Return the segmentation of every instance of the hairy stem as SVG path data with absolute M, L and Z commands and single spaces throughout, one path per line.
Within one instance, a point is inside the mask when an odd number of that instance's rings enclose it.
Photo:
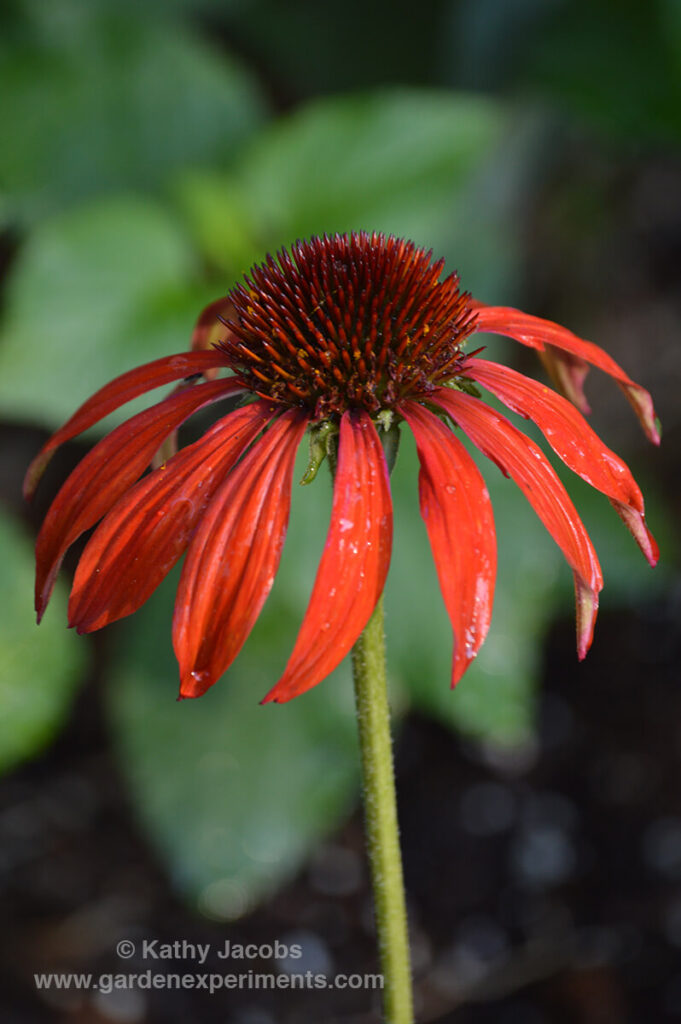
M 387 688 L 383 604 L 382 597 L 352 651 L 352 658 L 362 769 L 366 841 L 372 879 L 375 916 L 381 966 L 384 979 L 383 1006 L 385 1024 L 413 1024 L 413 1001 L 403 873 L 399 839 Z

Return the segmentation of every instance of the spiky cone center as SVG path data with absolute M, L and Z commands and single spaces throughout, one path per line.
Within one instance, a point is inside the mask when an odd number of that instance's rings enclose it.
M 432 254 L 405 240 L 362 232 L 300 241 L 257 267 L 229 294 L 236 314 L 226 322 L 230 334 L 220 345 L 236 374 L 251 392 L 286 405 L 307 409 L 315 420 L 339 416 L 349 408 L 362 408 L 371 414 L 393 409 L 405 398 L 426 398 L 434 389 L 455 378 L 463 360 L 462 344 L 475 327 L 475 313 L 470 307 L 470 295 L 460 292 L 458 275 L 453 274 L 440 281 L 445 261 L 432 262 Z

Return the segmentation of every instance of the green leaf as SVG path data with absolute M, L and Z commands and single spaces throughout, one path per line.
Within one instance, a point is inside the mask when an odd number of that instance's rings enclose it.
M 66 629 L 66 594 L 63 585 L 57 584 L 49 610 L 40 627 L 36 626 L 32 606 L 34 563 L 32 544 L 21 528 L 0 508 L 0 560 L 3 570 L 0 580 L 0 601 L 3 610 L 0 619 L 0 703 L 2 707 L 0 718 L 0 771 L 4 772 L 21 761 L 37 754 L 50 740 L 67 714 L 74 691 L 82 677 L 86 661 L 87 643 Z
M 280 119 L 257 138 L 241 166 L 241 179 L 248 183 L 251 199 L 282 237 L 289 239 L 294 231 L 310 234 L 362 228 L 412 234 L 409 225 L 422 230 L 425 222 L 435 226 L 439 215 L 482 160 L 499 142 L 504 129 L 504 115 L 492 101 L 443 93 L 394 89 L 355 97 L 327 99 L 313 103 L 292 116 Z
M 0 150 L 0 193 L 5 192 L 6 215 L 33 217 L 47 213 L 57 205 L 112 190 L 157 189 L 180 167 L 200 167 L 231 159 L 232 151 L 261 123 L 264 106 L 255 83 L 229 54 L 218 52 L 164 18 L 145 16 L 143 4 L 134 11 L 117 10 L 115 5 L 62 0 L 58 5 L 24 3 L 22 15 L 9 22 L 0 47 L 0 134 L 7 142 Z
M 191 252 L 178 226 L 160 207 L 140 200 L 119 198 L 95 202 L 48 220 L 31 234 L 17 261 L 9 288 L 4 329 L 0 338 L 0 407 L 5 415 L 54 427 L 71 415 L 77 405 L 112 377 L 150 359 L 186 349 L 203 296 L 192 285 L 194 266 Z
M 197 171 L 180 176 L 173 189 L 174 196 L 197 246 L 207 262 L 230 281 L 264 258 L 266 248 L 258 240 L 258 225 L 260 213 L 247 188 L 243 188 L 226 174 L 213 171 Z M 223 283 L 223 293 L 228 289 Z
M 173 596 L 177 578 L 172 578 L 132 620 L 117 629 L 109 691 L 116 741 L 137 811 L 167 863 L 175 884 L 209 916 L 226 919 L 239 917 L 299 868 L 320 836 L 337 826 L 357 799 L 358 761 L 352 693 L 347 664 L 311 692 L 286 704 L 260 706 L 259 702 L 279 677 L 292 646 L 313 581 L 314 570 L 328 522 L 328 486 L 321 480 L 311 487 L 295 487 L 291 527 L 276 585 L 248 642 L 227 674 L 201 699 L 176 702 L 178 674 L 170 643 Z M 304 451 L 297 469 L 300 477 L 304 468 Z
M 239 258 L 250 259 L 309 235 L 361 229 L 382 231 L 410 238 L 451 261 L 450 269 L 460 268 L 467 287 L 484 285 L 491 291 L 508 276 L 516 249 L 515 213 L 521 184 L 527 172 L 529 147 L 525 125 L 510 121 L 503 107 L 487 99 L 423 90 L 392 89 L 364 95 L 319 100 L 271 124 L 258 135 L 230 175 L 193 175 L 180 182 L 177 193 L 189 226 L 209 260 L 231 273 Z

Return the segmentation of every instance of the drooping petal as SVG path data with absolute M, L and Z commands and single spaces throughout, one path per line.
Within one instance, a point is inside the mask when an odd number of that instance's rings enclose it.
M 236 315 L 235 305 L 228 296 L 224 296 L 212 302 L 203 309 L 198 317 L 192 334 L 191 347 L 193 351 L 206 350 L 232 333 L 225 325 L 224 321 L 234 319 Z
M 383 590 L 390 560 L 392 540 L 392 509 L 386 462 L 381 443 L 373 423 L 366 411 L 345 412 L 341 419 L 338 458 L 330 526 L 311 597 L 295 646 L 282 677 L 262 701 L 285 702 L 311 688 L 332 672 L 348 653 L 367 623 Z
M 430 398 L 454 419 L 478 448 L 516 482 L 564 554 L 575 574 L 578 632 L 577 643 L 580 660 L 585 656 L 591 641 L 598 605 L 598 593 L 602 588 L 602 576 L 597 556 L 584 526 L 565 489 L 541 450 L 502 416 L 478 399 L 463 393 L 444 388 L 434 392 Z
M 39 480 L 57 448 L 86 430 L 116 409 L 144 393 L 176 380 L 204 373 L 212 368 L 225 367 L 226 361 L 224 354 L 215 350 L 203 352 L 183 353 L 161 358 L 127 372 L 107 384 L 88 399 L 59 430 L 52 435 L 31 463 L 24 479 L 24 498 L 30 499 Z
M 69 624 L 82 633 L 96 630 L 135 611 L 146 601 L 183 553 L 200 518 L 220 483 L 276 412 L 271 403 L 257 402 L 229 414 L 217 423 L 200 439 L 177 454 L 164 466 L 145 477 L 119 499 L 94 532 L 79 561 L 69 603 Z
M 575 591 L 577 648 L 579 660 L 583 660 L 588 652 L 592 643 L 599 602 L 598 591 L 586 585 L 579 573 L 573 572 Z
M 659 549 L 654 537 L 646 525 L 644 516 L 635 509 L 620 501 L 610 498 L 613 507 L 631 533 L 651 566 L 655 566 L 659 559 Z
M 587 415 L 592 412 L 583 390 L 584 381 L 589 371 L 589 364 L 582 359 L 549 345 L 537 353 L 549 376 L 558 390 L 584 414 Z
M 462 374 L 484 386 L 515 412 L 534 421 L 542 431 L 550 444 L 566 465 L 594 487 L 608 496 L 651 564 L 656 565 L 657 551 L 656 544 L 645 523 L 643 498 L 639 488 L 625 463 L 604 444 L 572 404 L 544 385 L 513 370 L 493 362 L 476 358 L 469 361 L 462 367 Z
M 491 620 L 496 574 L 496 535 L 489 494 L 479 471 L 459 440 L 433 413 L 413 402 L 405 402 L 399 409 L 414 433 L 420 462 L 419 489 L 421 513 L 427 529 L 440 585 L 454 634 L 452 686 L 456 685 L 477 653 L 487 634 Z
M 36 543 L 36 610 L 40 621 L 50 596 L 61 562 L 68 547 L 87 529 L 99 520 L 146 469 L 164 437 L 200 408 L 235 393 L 241 388 L 229 379 L 206 383 L 172 396 L 126 421 L 99 442 L 81 461 L 67 479 L 49 509 Z
M 596 366 L 614 378 L 633 407 L 646 434 L 656 444 L 660 444 L 660 436 L 652 399 L 648 391 L 630 379 L 624 371 L 603 349 L 591 342 L 580 338 L 567 329 L 553 322 L 527 314 L 510 307 L 487 306 L 474 300 L 471 304 L 477 313 L 476 331 L 501 334 L 540 351 L 549 345 L 580 360 Z
M 178 588 L 173 626 L 173 643 L 180 667 L 181 697 L 197 697 L 204 693 L 229 666 L 240 650 L 255 622 L 274 581 L 288 524 L 292 475 L 297 447 L 307 424 L 307 417 L 299 410 L 289 410 L 282 415 L 250 450 L 214 495 L 190 543 Z

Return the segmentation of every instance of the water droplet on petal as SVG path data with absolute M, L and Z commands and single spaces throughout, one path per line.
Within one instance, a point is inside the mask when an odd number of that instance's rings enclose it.
M 476 627 L 473 625 L 469 625 L 465 631 L 465 651 L 467 659 L 471 659 L 475 657 L 476 653 L 476 646 L 478 634 Z

